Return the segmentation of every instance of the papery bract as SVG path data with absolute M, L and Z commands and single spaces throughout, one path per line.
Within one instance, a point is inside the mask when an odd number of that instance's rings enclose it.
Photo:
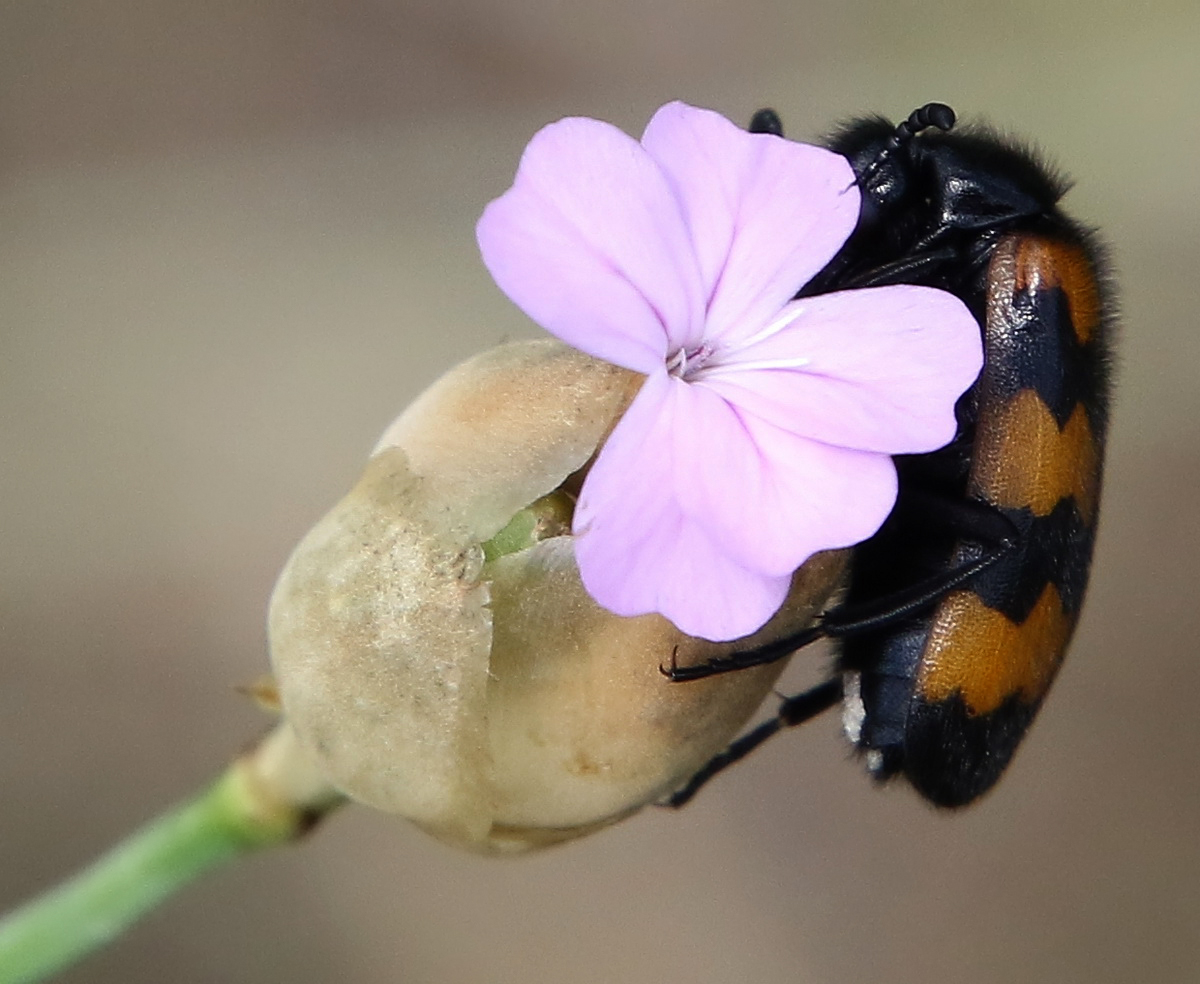
M 784 664 L 762 666 L 680 688 L 661 674 L 658 666 L 674 654 L 686 666 L 728 656 L 734 648 L 687 637 L 662 617 L 621 618 L 597 606 L 578 577 L 563 486 L 583 467 L 639 387 L 637 375 L 546 338 L 482 352 L 439 379 L 387 429 L 355 487 L 299 543 L 276 584 L 269 613 L 272 662 L 287 720 L 329 784 L 357 801 L 407 817 L 447 842 L 494 854 L 544 847 L 601 828 L 677 790 L 732 739 L 770 691 Z M 824 552 L 794 575 L 788 600 L 751 642 L 770 643 L 805 628 L 843 578 L 845 553 Z
M 955 435 L 954 405 L 982 368 L 979 326 L 961 301 L 946 292 L 907 284 L 791 299 L 829 261 L 856 227 L 861 199 L 848 161 L 824 149 L 743 131 L 715 113 L 672 102 L 655 113 L 639 143 L 608 124 L 586 119 L 565 119 L 538 132 L 525 150 L 513 187 L 485 210 L 477 229 L 483 260 L 501 288 L 533 319 L 573 347 L 648 376 L 645 384 L 604 445 L 583 485 L 574 520 L 577 559 L 584 583 L 599 603 L 621 615 L 661 612 L 687 634 L 714 640 L 732 640 L 758 629 L 782 603 L 792 571 L 819 550 L 849 546 L 874 534 L 894 505 L 897 477 L 890 455 L 934 451 Z

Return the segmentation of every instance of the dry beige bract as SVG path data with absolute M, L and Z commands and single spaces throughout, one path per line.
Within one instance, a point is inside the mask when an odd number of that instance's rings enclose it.
M 781 667 L 763 667 L 689 684 L 670 684 L 658 670 L 676 648 L 682 665 L 734 649 L 687 637 L 658 615 L 622 619 L 595 606 L 579 581 L 567 530 L 545 523 L 528 543 L 485 561 L 483 547 L 515 517 L 585 465 L 637 390 L 641 378 L 551 341 L 504 345 L 456 367 L 426 392 L 387 430 L 356 487 L 303 539 L 280 577 L 271 605 L 272 656 L 287 717 L 336 785 L 354 799 L 408 817 L 441 839 L 482 851 L 511 852 L 557 842 L 613 822 L 677 788 L 738 731 L 769 690 Z M 805 624 L 840 580 L 844 556 L 820 554 L 797 573 L 787 605 L 750 642 L 766 641 Z

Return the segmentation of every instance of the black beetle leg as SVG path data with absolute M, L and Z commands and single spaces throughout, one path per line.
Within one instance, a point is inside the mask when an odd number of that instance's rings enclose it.
M 840 679 L 830 679 L 803 693 L 784 699 L 776 715 L 734 741 L 722 752 L 715 756 L 692 777 L 685 786 L 670 796 L 662 805 L 677 808 L 681 807 L 691 800 L 701 787 L 723 770 L 743 758 L 765 741 L 784 728 L 800 725 L 835 705 L 842 699 L 842 687 Z
M 966 583 L 992 566 L 1017 546 L 1020 532 L 1004 515 L 988 505 L 967 500 L 947 500 L 930 496 L 928 503 L 910 496 L 905 503 L 906 508 L 935 508 L 945 522 L 967 537 L 987 545 L 978 556 L 964 560 L 939 573 L 870 603 L 842 606 L 825 613 L 814 626 L 764 645 L 733 653 L 690 666 L 678 666 L 673 652 L 671 666 L 660 666 L 660 671 L 673 682 L 690 681 L 778 661 L 821 638 L 840 638 L 885 627 L 901 621 L 937 602 L 948 592 Z

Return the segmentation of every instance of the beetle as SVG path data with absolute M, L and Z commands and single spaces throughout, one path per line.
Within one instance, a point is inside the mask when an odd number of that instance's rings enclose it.
M 899 491 L 895 509 L 874 536 L 853 549 L 845 599 L 804 633 L 702 664 L 663 668 L 671 680 L 685 681 L 781 659 L 818 638 L 833 638 L 838 651 L 832 675 L 811 690 L 783 700 L 776 716 L 733 742 L 666 802 L 679 807 L 713 776 L 777 732 L 842 703 L 845 729 L 877 780 L 903 776 L 926 800 L 940 807 L 962 807 L 989 790 L 1003 772 L 1051 685 L 1079 617 L 1092 559 L 1109 404 L 1114 303 L 1101 247 L 1092 233 L 1058 208 L 1069 185 L 1027 150 L 985 128 L 955 129 L 955 113 L 946 105 L 930 102 L 896 126 L 881 117 L 860 118 L 840 128 L 825 144 L 850 161 L 863 197 L 859 223 L 841 251 L 796 297 L 885 284 L 917 284 L 948 290 L 963 301 L 979 323 L 986 355 L 981 376 L 956 404 L 958 432 L 952 443 L 933 453 L 896 457 Z M 783 136 L 779 117 L 763 109 L 752 120 L 750 131 Z

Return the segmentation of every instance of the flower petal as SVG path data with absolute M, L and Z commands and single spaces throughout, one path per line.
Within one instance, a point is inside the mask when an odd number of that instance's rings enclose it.
M 575 515 L 575 546 L 581 577 L 590 594 L 602 605 L 621 616 L 660 612 L 687 634 L 719 642 L 746 636 L 760 627 L 779 609 L 789 589 L 791 569 L 781 575 L 763 575 L 739 564 L 712 539 L 705 520 L 696 520 L 681 511 L 675 497 L 677 459 L 673 446 L 690 401 L 689 386 L 661 372 L 651 376 L 606 443 L 585 481 Z
M 978 377 L 983 357 L 980 327 L 965 305 L 952 294 L 931 288 L 903 285 L 842 292 L 802 299 L 786 306 L 795 319 L 787 328 L 728 357 L 720 369 L 696 383 L 710 388 L 745 412 L 795 434 L 840 447 L 892 454 L 929 452 L 947 444 L 956 435 L 955 401 Z M 807 360 L 806 364 L 793 369 L 763 369 L 763 364 Z
M 860 213 L 860 194 L 848 160 L 830 151 L 765 134 L 750 134 L 714 112 L 674 102 L 662 107 L 649 122 L 641 142 L 669 176 L 687 219 L 709 301 L 705 338 L 737 341 L 757 330 L 831 259 L 853 231 Z
M 477 226 L 477 237 L 485 264 L 502 290 L 531 318 L 564 341 L 596 357 L 645 373 L 661 367 L 668 350 L 700 336 L 705 303 L 689 235 L 678 205 L 662 171 L 638 143 L 608 123 L 573 117 L 548 126 L 537 133 L 524 152 L 513 187 L 487 207 Z
M 896 470 L 890 456 L 848 450 L 809 440 L 739 410 L 704 386 L 694 385 L 689 408 L 690 426 L 679 428 L 675 436 L 676 467 L 671 479 L 682 510 L 703 527 L 733 560 L 751 570 L 771 576 L 790 574 L 815 552 L 853 545 L 871 536 L 884 521 L 895 503 L 897 488 Z

